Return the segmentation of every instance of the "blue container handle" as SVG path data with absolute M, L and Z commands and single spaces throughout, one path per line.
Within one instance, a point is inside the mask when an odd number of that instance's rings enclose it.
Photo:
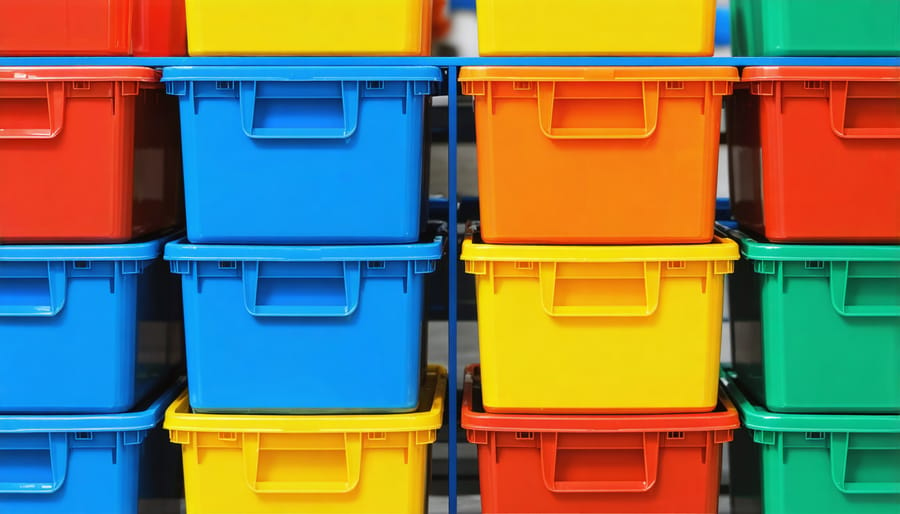
M 60 313 L 65 303 L 67 286 L 66 261 L 47 261 L 47 275 L 49 295 L 49 301 L 47 305 L 0 305 L 0 317 L 53 317 Z
M 345 296 L 346 300 L 343 305 L 259 305 L 257 297 L 259 278 L 259 261 L 244 261 L 243 266 L 243 283 L 244 301 L 246 309 L 251 315 L 259 317 L 347 317 L 353 314 L 358 307 L 360 298 L 361 278 L 361 263 L 357 261 L 343 262 Z
M 259 139 L 348 139 L 356 132 L 358 125 L 360 97 L 360 81 L 341 81 L 343 122 L 343 127 L 315 128 L 267 128 L 255 126 L 255 115 L 257 100 L 257 81 L 241 81 L 240 86 L 240 98 L 241 120 L 243 132 L 250 138 Z
M 51 478 L 51 482 L 0 482 L 0 494 L 9 493 L 50 494 L 57 492 L 62 486 L 67 474 L 68 454 L 68 433 L 53 432 L 48 434 L 49 465 Z M 20 451 L 23 448 L 11 448 Z

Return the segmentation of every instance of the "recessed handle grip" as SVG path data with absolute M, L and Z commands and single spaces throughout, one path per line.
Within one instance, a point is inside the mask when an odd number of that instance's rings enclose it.
M 542 307 L 545 313 L 554 317 L 645 317 L 653 315 L 657 310 L 659 302 L 661 275 L 661 264 L 657 262 L 645 262 L 643 266 L 644 303 L 633 305 L 604 305 L 599 303 L 587 305 L 561 305 L 557 295 L 558 275 L 558 263 L 539 263 L 539 277 Z M 603 286 L 604 278 L 582 278 L 577 280 L 596 282 L 598 288 Z
M 340 139 L 349 139 L 356 131 L 358 126 L 360 95 L 360 81 L 347 81 L 341 82 L 341 96 L 342 126 L 336 127 L 269 127 L 257 126 L 261 122 L 257 118 L 258 88 L 257 82 L 251 81 L 240 82 L 240 98 L 241 120 L 243 132 L 250 138 L 259 139 L 284 139 L 307 140 Z
M 66 101 L 65 82 L 47 82 L 45 93 L 41 98 L 46 98 L 47 104 L 47 116 L 36 116 L 32 124 L 25 128 L 8 128 L 0 127 L 0 139 L 53 139 L 62 131 Z M 16 101 L 22 98 L 14 95 L 10 101 Z M 4 99 L 0 95 L 0 100 Z
M 259 479 L 260 443 L 260 433 L 244 433 L 243 438 L 243 460 L 246 483 L 250 489 L 257 493 L 266 494 L 330 494 L 349 493 L 357 487 L 360 477 L 362 450 L 362 433 L 344 433 L 344 450 L 346 479 L 335 481 L 268 481 Z M 302 459 L 296 459 L 297 465 L 302 464 Z
M 556 479 L 557 473 L 558 451 L 558 433 L 541 433 L 541 451 L 542 474 L 545 487 L 549 490 L 556 493 L 617 493 L 632 492 L 637 493 L 649 491 L 655 484 L 658 473 L 660 434 L 652 432 L 643 433 L 643 479 L 614 481 L 607 480 L 591 481 L 561 481 Z
M 242 275 L 245 308 L 251 315 L 261 317 L 346 317 L 352 315 L 358 307 L 360 299 L 361 275 L 361 263 L 350 261 L 343 263 L 343 274 L 345 302 L 339 305 L 261 305 L 258 300 L 259 282 L 259 262 L 246 260 L 243 264 L 243 277 Z
M 648 138 L 655 132 L 658 125 L 659 111 L 660 87 L 659 82 L 650 81 L 642 83 L 643 99 L 643 119 L 640 127 L 634 128 L 580 127 L 576 128 L 554 127 L 554 109 L 558 100 L 555 82 L 538 82 L 537 91 L 539 122 L 543 134 L 550 139 L 567 140 L 603 140 L 644 139 Z
M 48 261 L 47 266 L 48 303 L 44 304 L 33 304 L 10 305 L 0 304 L 0 317 L 52 317 L 60 313 L 65 304 L 67 288 L 67 280 L 66 263 L 62 261 Z M 13 287 L 17 287 L 18 277 L 0 278 L 0 288 L 9 283 Z

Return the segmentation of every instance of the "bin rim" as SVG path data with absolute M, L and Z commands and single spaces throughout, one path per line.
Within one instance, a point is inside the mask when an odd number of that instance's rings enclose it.
M 744 427 L 752 430 L 774 432 L 847 432 L 870 433 L 900 433 L 900 414 L 791 414 L 773 413 L 748 399 L 737 383 L 739 379 L 737 373 L 724 366 L 720 373 L 720 382 L 730 398 L 737 408 Z
M 466 82 L 550 81 L 561 82 L 599 82 L 668 81 L 719 81 L 736 82 L 740 80 L 737 68 L 724 66 L 660 66 L 656 67 L 630 66 L 604 66 L 600 67 L 574 66 L 467 66 L 460 68 L 459 81 Z
M 298 81 L 310 82 L 315 81 L 421 81 L 438 82 L 443 80 L 443 74 L 440 68 L 432 66 L 176 66 L 164 68 L 161 82 L 182 81 Z
M 179 376 L 160 394 L 157 388 L 153 392 L 157 396 L 150 396 L 130 412 L 119 414 L 78 414 L 36 415 L 32 414 L 0 415 L 0 434 L 19 433 L 72 432 L 115 432 L 147 430 L 155 427 L 161 422 L 167 406 L 185 389 L 186 378 Z
M 144 261 L 157 259 L 162 256 L 164 246 L 169 242 L 182 236 L 183 232 L 170 232 L 161 236 L 155 235 L 152 239 L 146 238 L 139 239 L 134 242 L 118 244 L 59 244 L 39 245 L 35 244 L 19 245 L 14 244 L 0 245 L 0 262 L 15 261 L 19 262 L 28 261 Z
M 742 80 L 746 82 L 781 81 L 900 81 L 900 58 L 897 58 L 897 67 L 883 66 L 878 67 L 848 66 L 761 66 L 745 68 L 742 73 Z
M 78 81 L 97 82 L 120 81 L 155 82 L 160 80 L 161 73 L 153 68 L 132 66 L 3 66 L 0 69 L 0 82 L 37 81 Z
M 784 244 L 767 242 L 764 238 L 748 234 L 738 229 L 730 229 L 721 224 L 717 224 L 717 228 L 726 233 L 740 245 L 741 254 L 748 259 L 763 261 L 828 261 L 889 262 L 900 261 L 900 245 L 859 245 L 795 244 Z
M 489 413 L 477 408 L 475 387 L 480 384 L 480 365 L 472 364 L 466 367 L 462 403 L 461 424 L 464 429 L 498 432 L 547 432 L 592 433 L 653 432 L 701 432 L 738 429 L 740 425 L 737 409 L 725 393 L 720 388 L 718 403 L 714 411 L 706 413 L 646 414 L 500 414 Z
M 189 403 L 188 391 L 184 391 L 167 409 L 163 426 L 166 430 L 195 432 L 288 433 L 308 433 L 411 432 L 439 429 L 442 425 L 447 379 L 447 370 L 437 365 L 429 365 L 419 390 L 419 405 L 416 411 L 409 413 L 377 414 L 311 414 L 307 415 L 247 414 L 205 414 L 193 413 Z

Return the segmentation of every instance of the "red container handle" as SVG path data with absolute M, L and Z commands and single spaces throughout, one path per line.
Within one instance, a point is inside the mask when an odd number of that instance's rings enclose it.
M 834 133 L 839 137 L 846 139 L 896 139 L 900 138 L 900 128 L 896 127 L 892 128 L 883 127 L 863 128 L 846 128 L 846 122 L 847 114 L 848 82 L 835 81 L 831 82 L 829 104 L 830 104 L 831 126 Z M 900 101 L 900 98 L 894 97 L 893 100 Z
M 566 128 L 553 126 L 553 114 L 556 97 L 556 82 L 539 82 L 537 86 L 538 113 L 540 126 L 544 135 L 550 139 L 567 140 L 611 140 L 634 139 L 647 139 L 655 132 L 658 125 L 659 114 L 660 82 L 648 81 L 642 83 L 643 97 L 643 127 L 637 128 Z
M 649 491 L 656 483 L 658 472 L 660 437 L 659 432 L 647 432 L 643 434 L 644 480 L 602 481 L 556 481 L 558 448 L 558 433 L 552 433 L 541 433 L 541 457 L 543 481 L 547 489 L 556 493 L 621 493 L 630 492 L 639 493 Z
M 46 98 L 48 106 L 48 115 L 44 124 L 35 119 L 34 126 L 27 128 L 0 128 L 0 139 L 53 139 L 62 131 L 66 97 L 64 82 L 47 82 L 45 94 L 38 98 Z M 13 99 L 20 99 L 24 97 L 18 96 Z

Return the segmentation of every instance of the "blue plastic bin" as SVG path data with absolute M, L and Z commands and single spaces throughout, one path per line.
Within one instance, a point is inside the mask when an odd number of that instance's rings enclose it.
M 149 432 L 159 427 L 168 406 L 184 388 L 184 380 L 180 379 L 162 393 L 148 401 L 143 410 L 122 414 L 92 415 L 0 415 L 0 512 L 5 514 L 125 514 L 138 512 L 139 473 L 143 443 Z M 142 481 L 165 480 L 166 476 L 142 476 Z
M 415 410 L 418 400 L 419 381 L 423 368 L 424 291 L 426 274 L 433 272 L 442 252 L 444 236 L 438 235 L 426 243 L 400 245 L 342 246 L 271 246 L 195 245 L 183 240 L 167 244 L 165 256 L 173 272 L 182 275 L 190 404 L 198 412 L 274 413 L 339 412 L 398 412 Z
M 436 82 L 443 77 L 436 67 L 209 67 L 166 67 L 163 77 L 169 94 L 180 96 L 188 238 L 193 243 L 298 244 L 410 243 L 418 241 L 423 203 L 423 154 L 425 106 Z
M 164 245 L 172 236 L 139 243 L 106 245 L 0 245 L 0 413 L 108 413 L 128 411 L 152 387 L 183 362 L 183 329 L 178 280 L 169 274 L 161 257 Z

